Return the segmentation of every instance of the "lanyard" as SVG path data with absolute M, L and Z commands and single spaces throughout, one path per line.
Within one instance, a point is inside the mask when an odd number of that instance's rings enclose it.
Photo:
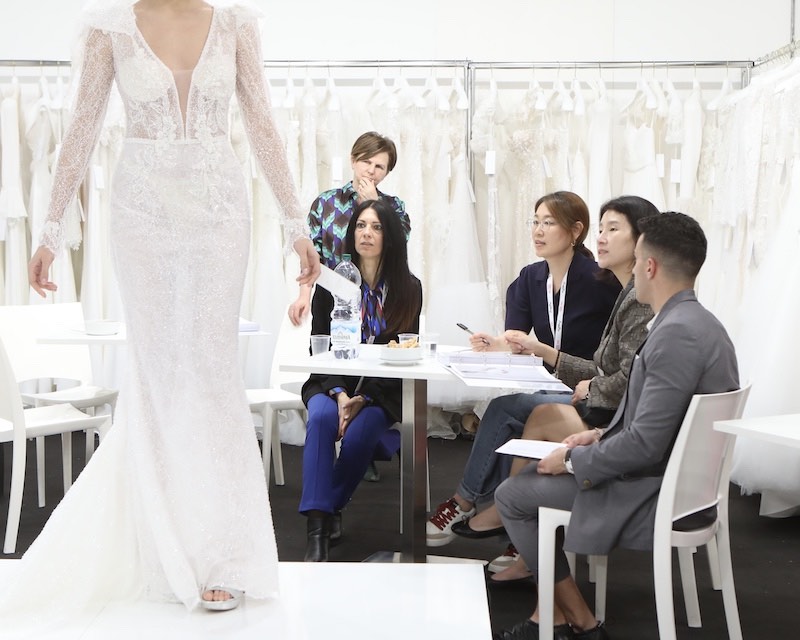
M 564 275 L 560 289 L 558 315 L 554 319 L 553 282 L 553 277 L 551 272 L 548 276 L 546 287 L 547 289 L 548 315 L 550 328 L 554 339 L 554 347 L 557 351 L 561 351 L 561 341 L 563 326 L 563 319 L 567 286 L 567 274 Z

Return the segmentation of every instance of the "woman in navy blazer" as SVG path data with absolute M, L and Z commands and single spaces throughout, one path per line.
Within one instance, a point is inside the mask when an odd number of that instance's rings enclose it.
M 584 201 L 574 193 L 561 191 L 543 196 L 536 204 L 532 221 L 532 238 L 537 256 L 543 260 L 524 267 L 516 280 L 508 287 L 506 301 L 506 330 L 533 331 L 541 342 L 582 358 L 590 359 L 596 349 L 621 287 L 614 277 L 603 278 L 590 250 L 583 245 L 589 229 L 589 211 Z M 479 499 L 490 496 L 510 471 L 511 457 L 494 453 L 495 449 L 510 439 L 521 436 L 525 422 L 533 409 L 540 404 L 553 402 L 570 403 L 571 392 L 521 393 L 498 397 L 491 401 L 481 421 L 463 477 L 454 496 L 439 506 L 427 523 L 426 532 L 428 546 L 440 546 L 450 542 L 460 527 L 462 536 L 481 537 L 501 533 L 500 523 L 484 531 L 471 530 L 465 521 L 475 513 L 475 504 Z M 504 337 L 475 332 L 470 339 L 474 350 L 511 350 Z

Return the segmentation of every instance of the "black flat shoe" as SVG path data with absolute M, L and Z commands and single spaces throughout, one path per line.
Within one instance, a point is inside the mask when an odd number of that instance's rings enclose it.
M 515 625 L 509 630 L 504 630 L 493 635 L 494 640 L 539 640 L 539 625 L 529 619 Z M 571 628 L 568 624 L 563 624 L 553 626 L 553 636 L 554 640 L 574 640 L 575 636 Z
M 491 588 L 496 588 L 500 589 L 523 586 L 530 587 L 535 587 L 536 584 L 531 574 L 527 576 L 508 580 L 495 580 L 490 576 L 486 578 L 486 584 Z
M 604 626 L 604 622 L 600 622 L 597 626 L 591 629 L 579 632 L 573 632 L 573 637 L 577 640 L 610 640 L 609 635 Z
M 472 529 L 469 525 L 469 519 L 468 519 L 452 524 L 452 532 L 460 536 L 472 539 L 481 539 L 503 535 L 507 532 L 503 526 L 486 530 L 478 530 Z

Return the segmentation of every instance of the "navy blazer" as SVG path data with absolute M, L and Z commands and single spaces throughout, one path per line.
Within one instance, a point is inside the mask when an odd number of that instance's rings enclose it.
M 591 359 L 598 346 L 605 327 L 622 286 L 615 278 L 612 282 L 599 281 L 596 277 L 600 269 L 594 260 L 576 251 L 568 271 L 566 299 L 564 310 L 562 339 L 560 350 L 580 358 Z M 546 287 L 550 269 L 545 260 L 524 266 L 518 278 L 507 288 L 505 330 L 519 330 L 528 334 L 533 327 L 538 341 L 554 347 L 554 338 L 549 324 Z M 556 297 L 554 301 L 556 314 L 558 306 Z

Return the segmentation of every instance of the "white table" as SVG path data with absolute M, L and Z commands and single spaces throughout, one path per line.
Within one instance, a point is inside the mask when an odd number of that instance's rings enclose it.
M 713 424 L 715 430 L 739 436 L 750 437 L 789 447 L 800 448 L 800 414 L 787 414 L 775 416 L 748 418 L 733 420 L 718 421 Z
M 42 344 L 87 344 L 91 346 L 120 345 L 124 345 L 127 341 L 125 324 L 120 321 L 120 329 L 117 333 L 109 335 L 93 335 L 86 333 L 83 329 L 79 328 L 62 326 L 53 327 L 52 331 L 39 337 L 37 341 Z M 252 331 L 247 331 L 239 330 L 239 337 L 260 336 L 268 336 L 272 334 L 260 330 Z
M 387 365 L 379 360 L 381 345 L 361 345 L 360 357 L 352 360 L 336 360 L 331 352 L 315 356 L 304 356 L 280 363 L 280 370 L 287 371 L 326 374 L 393 378 L 402 380 L 402 413 L 403 421 L 401 425 L 403 478 L 402 494 L 411 498 L 403 500 L 403 546 L 400 559 L 407 562 L 426 562 L 426 538 L 425 534 L 427 491 L 427 381 L 432 380 L 451 381 L 461 384 L 457 377 L 435 359 L 425 359 L 408 366 Z
M 260 601 L 247 598 L 243 606 L 222 614 L 200 610 L 189 613 L 179 604 L 146 602 L 110 603 L 98 611 L 90 611 L 65 624 L 58 624 L 36 634 L 37 640 L 133 640 L 214 640 L 219 639 L 254 640 L 268 638 L 294 640 L 347 640 L 373 638 L 384 640 L 434 640 L 456 638 L 460 640 L 484 640 L 492 636 L 483 570 L 479 565 L 460 564 L 298 563 L 280 562 L 280 595 L 276 598 Z M 0 584 L 7 584 L 7 575 L 20 560 L 0 560 Z M 0 625 L 0 635 L 4 640 L 29 639 L 34 635 L 10 632 Z M 48 612 L 43 608 L 39 620 L 46 624 Z

